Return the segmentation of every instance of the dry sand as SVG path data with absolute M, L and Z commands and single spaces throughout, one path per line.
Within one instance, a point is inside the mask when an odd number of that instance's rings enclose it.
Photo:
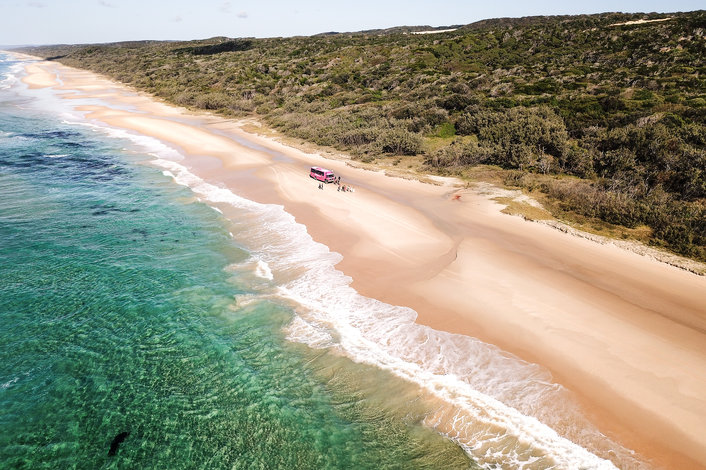
M 101 96 L 111 107 L 83 106 L 87 118 L 161 139 L 184 152 L 189 170 L 208 181 L 233 187 L 234 192 L 259 202 L 281 204 L 319 241 L 344 256 L 338 268 L 353 278 L 353 286 L 362 294 L 418 311 L 418 322 L 450 332 L 471 335 L 550 369 L 556 380 L 575 393 L 587 414 L 605 433 L 664 468 L 706 468 L 706 278 L 617 247 L 562 233 L 552 228 L 500 213 L 502 207 L 475 191 L 453 187 L 453 181 L 438 186 L 389 177 L 382 173 L 351 168 L 344 159 L 331 160 L 290 147 L 268 137 L 243 132 L 241 123 L 171 107 L 89 73 L 50 63 L 28 65 L 25 82 L 32 87 L 53 86 L 66 91 L 66 97 Z M 311 164 L 331 168 L 357 190 L 353 193 L 337 192 L 332 185 L 321 192 L 307 174 Z
M 31 64 L 26 66 L 25 71 L 26 69 L 27 75 L 21 80 L 31 89 L 46 88 L 57 84 L 57 78 L 56 73 L 51 72 L 47 67 L 42 67 L 36 64 Z

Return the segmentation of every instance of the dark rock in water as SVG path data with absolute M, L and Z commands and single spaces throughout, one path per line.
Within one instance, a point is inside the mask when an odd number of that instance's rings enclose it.
M 115 437 L 111 443 L 110 448 L 108 455 L 111 456 L 115 455 L 118 449 L 120 444 L 129 436 L 129 432 L 122 432 L 115 436 Z

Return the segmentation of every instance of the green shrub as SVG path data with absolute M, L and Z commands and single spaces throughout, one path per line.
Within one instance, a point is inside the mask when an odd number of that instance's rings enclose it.
M 382 152 L 389 153 L 396 155 L 416 155 L 422 151 L 422 141 L 421 137 L 402 128 L 394 128 L 384 132 L 381 136 L 378 141 Z
M 450 122 L 445 122 L 438 126 L 435 130 L 434 135 L 441 138 L 448 138 L 452 137 L 456 135 L 456 130 L 454 124 Z

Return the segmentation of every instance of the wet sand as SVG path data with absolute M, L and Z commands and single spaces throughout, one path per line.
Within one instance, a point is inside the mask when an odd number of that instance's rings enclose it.
M 92 74 L 51 63 L 29 64 L 24 82 L 34 88 L 53 86 L 66 92 L 65 98 L 101 96 L 110 106 L 79 106 L 88 119 L 158 138 L 181 150 L 187 158 L 182 163 L 198 176 L 258 202 L 280 204 L 307 228 L 312 237 L 344 256 L 338 268 L 353 278 L 353 285 L 361 294 L 393 304 L 408 306 L 418 312 L 418 321 L 437 329 L 473 336 L 549 369 L 556 380 L 574 393 L 589 418 L 605 433 L 663 468 L 706 468 L 706 292 L 705 278 L 609 244 L 601 244 L 499 212 L 503 208 L 481 192 L 456 186 L 452 179 L 438 186 L 386 176 L 381 172 L 352 168 L 344 158 L 329 159 L 288 146 L 272 138 L 243 131 L 242 123 L 169 106 Z M 321 191 L 308 175 L 309 165 L 329 167 L 356 191 L 339 193 L 333 184 Z

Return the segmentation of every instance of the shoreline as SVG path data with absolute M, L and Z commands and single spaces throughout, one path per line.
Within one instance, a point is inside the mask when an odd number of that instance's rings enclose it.
M 222 184 L 257 202 L 280 204 L 302 224 L 314 239 L 344 256 L 336 268 L 353 278 L 352 286 L 361 294 L 395 305 L 411 306 L 418 314 L 417 322 L 441 330 L 473 336 L 550 370 L 557 381 L 573 392 L 600 430 L 662 466 L 706 468 L 706 439 L 699 432 L 706 417 L 706 308 L 704 302 L 706 279 L 611 245 L 600 244 L 500 213 L 501 206 L 473 190 L 390 178 L 383 173 L 352 168 L 344 161 L 330 160 L 289 147 L 271 138 L 245 132 L 239 123 L 213 116 L 189 113 L 151 99 L 91 73 L 45 62 L 28 66 L 24 83 L 35 88 L 53 87 L 85 96 L 100 96 L 110 102 L 134 106 L 141 114 L 97 106 L 78 107 L 91 119 L 158 138 L 182 149 L 197 176 Z M 328 187 L 321 193 L 305 172 L 309 165 L 328 166 L 356 188 L 356 193 L 339 193 Z M 276 161 L 264 151 L 245 147 L 234 136 L 287 156 L 288 161 Z M 241 178 L 235 170 L 251 170 L 253 180 Z M 461 200 L 452 200 L 453 193 L 461 194 Z

